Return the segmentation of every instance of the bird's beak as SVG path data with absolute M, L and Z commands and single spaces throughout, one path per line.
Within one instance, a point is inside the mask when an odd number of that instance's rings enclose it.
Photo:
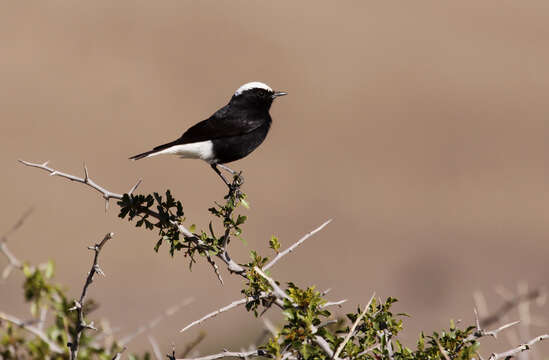
M 274 92 L 274 94 L 272 96 L 273 100 L 274 99 L 278 97 L 287 95 L 287 92 L 277 91 L 278 92 Z

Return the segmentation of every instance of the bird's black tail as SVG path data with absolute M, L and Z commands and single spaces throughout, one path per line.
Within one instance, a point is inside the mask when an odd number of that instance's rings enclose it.
M 133 156 L 128 159 L 132 160 L 138 160 L 155 154 L 156 153 L 171 147 L 171 146 L 176 145 L 177 141 L 172 141 L 174 142 L 167 143 L 156 147 L 152 150 Z

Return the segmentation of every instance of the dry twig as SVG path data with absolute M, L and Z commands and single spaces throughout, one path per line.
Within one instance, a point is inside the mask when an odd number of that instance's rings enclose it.
M 538 336 L 537 337 L 529 341 L 528 343 L 522 344 L 517 347 L 502 353 L 493 353 L 489 358 L 489 360 L 491 360 L 506 359 L 511 357 L 524 351 L 525 351 L 529 350 L 531 346 L 538 342 L 545 340 L 549 338 L 549 334 L 546 334 Z
M 0 319 L 11 323 L 36 336 L 46 343 L 50 348 L 53 352 L 61 354 L 65 352 L 61 347 L 51 340 L 48 337 L 43 331 L 38 328 L 34 326 L 30 325 L 14 316 L 3 313 L 0 312 Z
M 480 322 L 483 327 L 487 327 L 492 325 L 496 323 L 502 319 L 505 315 L 521 304 L 530 302 L 535 300 L 543 296 L 543 291 L 539 289 L 533 289 L 533 290 L 522 293 L 510 298 L 506 298 L 505 302 L 493 313 L 485 317 L 481 318 Z
M 93 282 L 93 278 L 96 273 L 103 275 L 105 274 L 98 265 L 98 258 L 101 250 L 108 240 L 112 239 L 114 233 L 111 232 L 106 234 L 100 243 L 93 245 L 87 248 L 95 252 L 92 266 L 86 279 L 79 301 L 75 300 L 75 306 L 69 310 L 77 310 L 78 323 L 76 327 L 72 342 L 67 343 L 70 350 L 70 359 L 75 360 L 77 357 L 78 350 L 81 333 L 86 329 L 98 330 L 94 327 L 93 323 L 87 324 L 84 319 L 83 306 L 89 285 Z
M 184 307 L 190 304 L 194 301 L 194 298 L 187 298 L 180 303 L 169 308 L 164 311 L 163 313 L 147 323 L 139 327 L 133 332 L 127 335 L 117 342 L 121 345 L 127 345 L 136 337 L 148 330 L 150 330 L 157 326 L 161 321 L 168 317 L 172 316 Z
M 22 262 L 10 251 L 7 245 L 8 238 L 12 234 L 22 226 L 26 220 L 31 214 L 33 211 L 32 207 L 22 214 L 15 224 L 11 228 L 11 229 L 4 234 L 0 239 L 0 252 L 4 254 L 8 260 L 8 264 L 2 273 L 2 278 L 6 279 L 14 268 L 21 270 L 23 266 Z
M 41 164 L 28 162 L 20 159 L 19 162 L 26 166 L 37 168 L 47 172 L 52 176 L 58 176 L 73 181 L 84 184 L 99 192 L 105 200 L 105 207 L 107 210 L 110 199 L 122 199 L 122 194 L 117 193 L 110 191 L 94 182 L 90 177 L 86 166 L 84 164 L 84 170 L 85 176 L 82 178 L 50 168 L 47 162 Z M 224 262 L 225 262 L 229 271 L 243 275 L 245 269 L 231 259 L 225 251 L 215 255 Z M 203 243 L 197 236 L 180 224 L 171 223 L 176 226 L 180 233 L 184 236 L 186 240 L 193 241 L 199 245 L 203 245 Z M 146 213 L 153 218 L 160 220 L 161 218 L 159 214 L 153 210 L 147 209 Z M 130 190 L 127 194 L 132 194 L 141 183 L 141 178 Z
M 267 270 L 276 264 L 281 258 L 290 253 L 294 251 L 294 250 L 308 239 L 320 231 L 332 221 L 332 219 L 329 219 L 322 224 L 318 227 L 305 235 L 291 246 L 283 251 L 277 254 L 277 256 L 263 267 L 263 270 Z
M 197 346 L 204 340 L 206 336 L 206 332 L 201 331 L 194 340 L 187 344 L 186 345 L 182 353 L 181 354 L 182 357 L 186 357 Z
M 196 325 L 200 324 L 205 321 L 231 309 L 247 303 L 256 299 L 249 297 L 237 300 L 236 300 L 225 306 L 206 315 L 199 319 L 192 322 L 180 330 L 180 332 L 184 332 Z M 259 298 L 263 298 L 271 295 L 267 293 L 262 293 Z
M 156 359 L 159 360 L 163 360 L 163 357 L 158 344 L 154 337 L 151 334 L 150 336 L 149 334 L 148 339 L 151 344 L 153 350 L 153 354 L 154 354 Z
M 344 340 L 338 347 L 333 357 L 334 359 L 338 359 L 339 354 L 340 354 L 347 343 L 354 334 L 356 328 L 364 316 L 366 315 L 375 296 L 375 292 L 374 292 L 367 304 L 364 310 L 360 315 L 355 321 L 352 326 L 349 332 L 346 336 Z
M 472 341 L 485 336 L 490 336 L 496 338 L 499 333 L 500 332 L 513 326 L 519 323 L 519 321 L 517 321 L 505 324 L 493 330 L 485 330 L 481 327 L 481 323 L 479 319 L 478 312 L 476 308 L 474 308 L 475 322 L 477 330 L 473 333 L 468 336 L 464 341 Z
M 234 357 L 244 359 L 248 357 L 253 357 L 266 356 L 268 355 L 261 350 L 254 350 L 243 352 L 233 352 L 225 350 L 223 352 L 202 357 L 194 358 L 182 358 L 176 360 L 214 360 L 223 358 L 228 357 Z

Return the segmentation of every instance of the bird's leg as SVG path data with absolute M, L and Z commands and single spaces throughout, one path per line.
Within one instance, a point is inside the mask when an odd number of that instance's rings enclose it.
M 228 167 L 222 164 L 218 164 L 217 166 L 230 173 L 234 176 L 233 177 L 237 176 L 238 178 L 238 184 L 241 185 L 244 183 L 244 179 L 242 176 L 242 171 L 239 172 L 235 171 Z
M 220 176 L 223 181 L 229 188 L 230 189 L 232 188 L 231 184 L 230 184 L 219 170 L 217 167 L 217 164 L 211 164 L 212 169 Z

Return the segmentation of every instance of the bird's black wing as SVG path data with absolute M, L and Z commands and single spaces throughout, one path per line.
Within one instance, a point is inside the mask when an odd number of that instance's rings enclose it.
M 256 129 L 268 120 L 264 117 L 249 111 L 240 111 L 234 107 L 230 108 L 232 104 L 228 104 L 220 109 L 209 118 L 198 123 L 188 129 L 179 139 L 175 141 L 179 144 L 183 144 L 210 140 L 219 138 L 246 134 Z
M 227 104 L 207 119 L 200 122 L 191 127 L 177 140 L 157 146 L 152 150 L 130 157 L 133 160 L 137 160 L 173 146 L 210 140 L 219 138 L 246 134 L 256 129 L 267 121 L 269 121 L 269 115 L 263 116 L 249 111 L 239 111 L 239 109 L 231 108 L 232 104 Z

